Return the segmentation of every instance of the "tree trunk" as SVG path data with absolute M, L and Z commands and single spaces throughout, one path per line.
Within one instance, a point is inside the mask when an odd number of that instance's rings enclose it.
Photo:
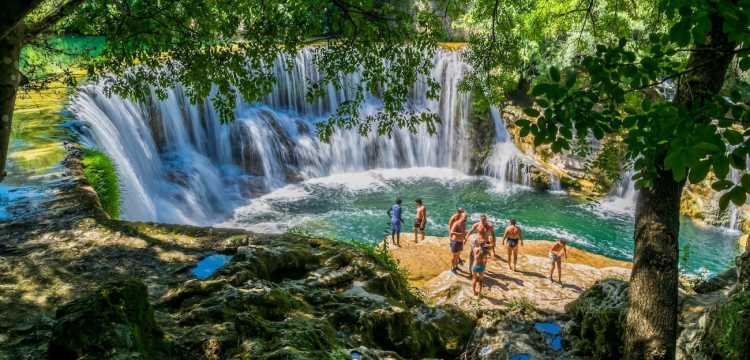
M 660 170 L 652 188 L 641 190 L 636 206 L 635 227 L 635 254 L 630 283 L 630 304 L 625 323 L 625 358 L 633 360 L 648 359 L 674 359 L 677 333 L 678 291 L 678 262 L 679 206 L 684 182 L 675 182 L 670 171 Z M 734 55 L 733 51 L 736 45 L 727 38 L 722 29 L 723 21 L 718 15 L 718 10 L 713 8 L 712 24 L 705 43 L 694 47 L 697 51 L 692 52 L 688 61 L 688 67 L 696 70 L 680 79 L 674 103 L 684 107 L 695 116 L 700 116 L 700 110 L 706 102 L 712 101 L 722 88 L 728 67 Z M 695 121 L 711 121 L 696 117 Z M 663 163 L 663 154 L 659 163 Z
M 652 188 L 641 190 L 636 204 L 635 225 L 635 256 L 630 282 L 630 304 L 626 318 L 625 329 L 625 353 L 627 359 L 674 359 L 677 329 L 678 289 L 678 255 L 679 209 L 681 194 L 684 183 L 674 182 L 671 172 L 660 171 Z
M 15 104 L 15 100 L 19 82 L 21 77 L 18 68 L 19 58 L 24 36 L 23 25 L 19 25 L 7 35 L 0 39 L 0 182 L 5 178 L 6 172 L 5 172 L 11 131 L 12 127 L 12 120 Z

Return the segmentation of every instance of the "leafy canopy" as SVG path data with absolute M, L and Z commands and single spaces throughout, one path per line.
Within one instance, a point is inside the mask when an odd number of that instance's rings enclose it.
M 240 96 L 249 102 L 257 101 L 270 91 L 275 81 L 272 65 L 282 54 L 291 68 L 294 55 L 301 47 L 313 44 L 316 65 L 324 76 L 308 87 L 307 96 L 311 99 L 321 95 L 328 83 L 336 87 L 355 86 L 349 91 L 356 95 L 340 106 L 337 113 L 318 126 L 322 139 L 330 138 L 336 127 L 356 128 L 363 134 L 375 128 L 382 134 L 388 134 L 394 126 L 413 128 L 423 123 L 434 129 L 435 116 L 402 111 L 410 88 L 417 77 L 430 73 L 432 55 L 442 30 L 438 17 L 406 0 L 276 0 L 272 1 L 240 0 L 86 0 L 53 29 L 58 33 L 72 33 L 103 38 L 106 42 L 94 57 L 81 52 L 80 62 L 90 78 L 103 80 L 109 90 L 134 99 L 142 98 L 153 92 L 164 98 L 168 89 L 180 83 L 193 103 L 209 97 L 223 121 L 233 120 L 236 103 Z M 380 113 L 361 118 L 358 110 L 367 92 L 382 94 L 384 106 Z M 37 52 L 60 50 L 49 44 L 48 37 L 41 36 L 30 40 Z M 44 67 L 26 63 L 27 79 L 45 80 Z M 341 72 L 361 72 L 362 83 L 343 84 Z M 27 20 L 31 23 L 56 7 L 47 5 L 30 14 Z M 429 95 L 436 96 L 438 85 L 432 80 Z M 44 4 L 58 4 L 58 0 L 50 0 Z
M 592 136 L 599 139 L 610 133 L 622 134 L 627 147 L 627 156 L 634 162 L 636 187 L 652 187 L 659 171 L 670 171 L 675 181 L 696 183 L 705 180 L 711 170 L 716 177 L 711 186 L 718 191 L 727 191 L 720 199 L 720 205 L 725 208 L 730 200 L 738 205 L 743 204 L 750 189 L 750 176 L 747 172 L 746 160 L 750 150 L 747 138 L 750 133 L 750 110 L 746 99 L 736 89 L 725 96 L 716 95 L 719 91 L 690 87 L 695 77 L 710 76 L 712 63 L 718 56 L 734 56 L 741 72 L 750 69 L 750 49 L 745 47 L 750 40 L 749 19 L 750 1 L 721 0 L 716 2 L 696 1 L 664 2 L 660 10 L 673 24 L 665 33 L 654 33 L 639 45 L 620 37 L 617 44 L 598 44 L 595 53 L 588 55 L 561 70 L 553 65 L 532 90 L 536 106 L 524 109 L 530 120 L 517 121 L 522 136 L 533 135 L 535 145 L 550 144 L 554 152 L 569 150 L 572 139 Z M 712 25 L 719 26 L 716 36 L 727 36 L 729 48 L 707 48 L 707 41 Z M 674 100 L 654 89 L 671 81 L 677 81 L 678 99 Z M 690 98 L 699 93 L 711 93 L 707 101 L 694 102 Z M 729 177 L 731 166 L 741 175 L 733 180 Z M 720 87 L 725 80 L 717 77 L 715 86 Z M 701 54 L 714 54 L 701 61 Z M 686 52 L 694 55 L 687 59 Z

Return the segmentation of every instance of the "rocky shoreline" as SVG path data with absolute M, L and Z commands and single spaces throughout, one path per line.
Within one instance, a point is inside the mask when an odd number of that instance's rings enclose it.
M 491 258 L 488 264 L 485 279 L 485 293 L 479 299 L 473 295 L 471 288 L 471 280 L 468 273 L 468 261 L 456 275 L 450 271 L 449 238 L 428 236 L 416 245 L 410 236 L 401 241 L 401 247 L 389 246 L 389 251 L 405 271 L 412 285 L 420 289 L 431 302 L 438 304 L 452 304 L 466 310 L 480 308 L 489 310 L 507 308 L 508 302 L 525 299 L 531 302 L 540 312 L 552 314 L 562 314 L 566 305 L 577 298 L 585 290 L 601 279 L 608 278 L 628 279 L 630 272 L 631 263 L 612 259 L 568 246 L 568 256 L 563 265 L 563 284 L 553 283 L 548 280 L 549 262 L 547 251 L 553 242 L 540 240 L 525 240 L 519 251 L 518 266 L 519 271 L 513 272 L 508 269 L 505 251 L 501 245 L 497 249 L 498 258 Z M 468 260 L 468 249 L 463 249 L 462 258 Z

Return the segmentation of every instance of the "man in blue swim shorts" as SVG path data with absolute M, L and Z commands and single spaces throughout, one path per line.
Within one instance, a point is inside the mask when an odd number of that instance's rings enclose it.
M 402 200 L 399 198 L 397 198 L 394 205 L 387 212 L 391 222 L 392 242 L 396 246 L 400 247 L 400 240 L 401 224 L 403 223 L 401 206 Z

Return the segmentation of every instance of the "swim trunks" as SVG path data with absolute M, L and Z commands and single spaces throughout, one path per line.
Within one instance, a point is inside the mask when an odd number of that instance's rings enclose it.
M 483 273 L 485 270 L 485 265 L 482 265 L 478 264 L 473 266 L 473 272 L 478 273 Z
M 513 248 L 517 246 L 519 242 L 519 239 L 513 239 L 509 238 L 508 240 L 507 238 L 507 243 L 508 247 Z
M 457 253 L 462 251 L 463 249 L 463 242 L 461 241 L 451 240 L 450 243 L 450 248 L 453 253 Z
M 391 231 L 400 233 L 401 231 L 401 223 L 398 219 L 396 220 L 391 222 Z
M 414 227 L 419 230 L 425 230 L 426 222 L 427 221 L 421 221 L 421 222 L 417 220 L 414 224 Z
M 561 260 L 561 256 L 558 255 L 552 252 L 549 252 L 549 257 L 552 262 L 557 262 Z

